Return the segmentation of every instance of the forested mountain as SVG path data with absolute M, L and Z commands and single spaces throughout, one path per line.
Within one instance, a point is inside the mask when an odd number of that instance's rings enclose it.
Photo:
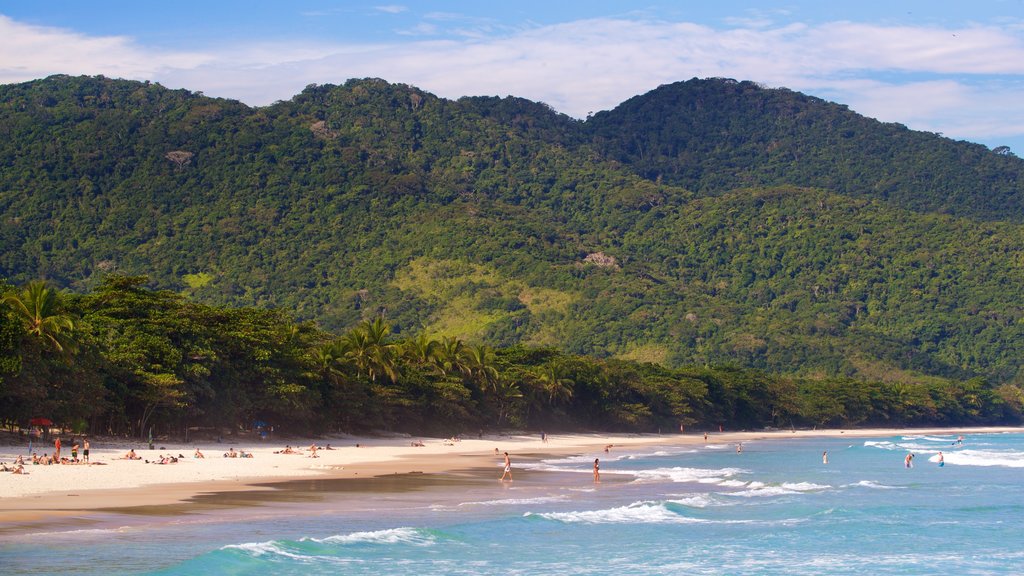
M 310 87 L 288 101 L 257 108 L 152 84 L 96 78 L 59 76 L 0 88 L 0 275 L 16 286 L 38 277 L 85 294 L 111 272 L 148 275 L 154 288 L 170 289 L 207 304 L 277 308 L 337 332 L 382 314 L 400 334 L 450 335 L 495 345 L 551 345 L 572 353 L 682 365 L 727 363 L 802 375 L 855 375 L 883 380 L 985 376 L 999 383 L 1017 378 L 1024 346 L 1022 160 L 984 148 L 866 119 L 840 106 L 786 90 L 767 90 L 747 82 L 697 80 L 666 86 L 582 122 L 518 97 L 444 100 L 413 87 L 373 79 Z
M 857 114 L 843 106 L 784 89 L 765 89 L 752 82 L 711 79 L 670 84 L 626 101 L 612 111 L 598 113 L 586 123 L 586 130 L 603 156 L 624 161 L 645 178 L 675 184 L 702 194 L 719 194 L 738 187 L 786 185 L 821 188 L 845 195 L 883 200 L 922 213 L 936 212 L 992 220 L 1024 221 L 1024 163 L 1003 147 L 993 152 L 982 145 L 958 142 L 930 133 L 910 130 L 900 124 L 885 124 Z

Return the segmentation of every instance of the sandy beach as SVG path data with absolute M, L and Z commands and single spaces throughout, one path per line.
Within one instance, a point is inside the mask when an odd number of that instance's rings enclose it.
M 7 523 L 84 511 L 183 502 L 199 494 L 260 489 L 255 485 L 269 481 L 311 478 L 370 478 L 385 475 L 419 473 L 443 473 L 476 468 L 494 467 L 496 479 L 501 473 L 502 453 L 508 451 L 514 464 L 519 458 L 536 458 L 546 455 L 601 455 L 608 445 L 612 452 L 646 446 L 704 444 L 703 432 L 669 435 L 554 434 L 542 441 L 540 434 L 491 436 L 458 440 L 412 437 L 295 439 L 237 445 L 226 443 L 194 444 L 158 443 L 153 451 L 140 442 L 92 441 L 91 465 L 25 465 L 25 475 L 0 472 L 0 512 Z M 1024 432 L 1024 428 L 988 427 L 982 428 L 878 429 L 812 430 L 710 433 L 707 442 L 716 444 L 749 442 L 754 440 L 820 437 L 885 437 L 898 435 Z M 0 446 L 0 461 L 9 464 L 20 454 L 30 461 L 26 446 Z M 253 454 L 251 458 L 225 458 L 231 448 Z M 177 463 L 158 464 L 161 455 L 180 457 Z M 53 446 L 36 444 L 34 449 L 39 454 L 53 452 Z M 128 448 L 134 448 L 141 460 L 123 459 Z M 314 458 L 309 448 L 314 443 L 321 447 Z M 296 454 L 278 453 L 290 445 Z M 62 454 L 71 453 L 66 438 Z M 205 458 L 195 458 L 197 448 L 204 454 Z

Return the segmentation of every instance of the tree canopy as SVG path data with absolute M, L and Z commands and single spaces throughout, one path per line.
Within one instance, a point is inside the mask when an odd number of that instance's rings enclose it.
M 1018 385 L 994 385 L 983 378 L 888 382 L 840 377 L 804 378 L 725 366 L 686 366 L 673 369 L 655 364 L 575 355 L 552 347 L 493 347 L 448 336 L 397 336 L 382 317 L 364 321 L 342 334 L 333 334 L 274 310 L 218 307 L 197 303 L 172 292 L 145 288 L 145 277 L 107 276 L 96 291 L 83 295 L 54 291 L 54 305 L 74 320 L 65 338 L 76 343 L 60 353 L 21 324 L 14 340 L 1 342 L 3 356 L 18 356 L 21 365 L 0 375 L 0 422 L 24 426 L 40 415 L 78 432 L 132 435 L 187 435 L 187 429 L 214 430 L 216 434 L 250 432 L 264 424 L 292 433 L 396 431 L 448 435 L 509 428 L 654 432 L 676 430 L 682 425 L 692 429 L 880 425 L 898 426 L 1020 423 L 1024 409 L 1024 394 Z

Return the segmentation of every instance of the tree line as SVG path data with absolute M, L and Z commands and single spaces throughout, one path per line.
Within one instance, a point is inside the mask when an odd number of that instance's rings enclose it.
M 1024 412 L 1024 390 L 1013 384 L 991 385 L 981 377 L 965 380 L 934 378 L 916 382 L 878 381 L 837 377 L 805 378 L 727 366 L 689 366 L 672 369 L 656 364 L 575 355 L 550 347 L 493 347 L 446 336 L 396 337 L 382 315 L 364 321 L 342 334 L 332 334 L 309 322 L 299 322 L 277 309 L 219 307 L 194 302 L 176 292 L 148 289 L 146 277 L 110 275 L 88 295 L 63 292 L 37 280 L 16 288 L 4 285 L 0 323 L 0 420 L 10 427 L 27 426 L 32 418 L 44 417 L 77 432 L 141 437 L 149 433 L 181 436 L 189 429 L 213 429 L 223 434 L 251 430 L 257 421 L 294 434 L 385 431 L 447 435 L 499 429 L 591 430 L 628 432 L 758 428 L 1018 424 Z

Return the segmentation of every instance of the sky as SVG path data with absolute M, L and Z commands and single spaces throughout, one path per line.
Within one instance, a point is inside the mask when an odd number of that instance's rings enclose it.
M 160 2 L 133 0 L 0 0 L 0 83 L 24 82 L 53 74 L 94 75 L 150 81 L 260 106 L 291 98 L 309 84 L 340 84 L 351 78 L 373 77 L 415 86 L 448 99 L 472 95 L 518 96 L 547 103 L 558 111 L 580 119 L 668 83 L 694 78 L 725 77 L 795 90 L 841 104 L 869 117 L 991 147 L 1005 146 L 1024 157 L 1024 0 L 723 0 L 673 1 L 594 0 L 436 1 L 219 0 Z

